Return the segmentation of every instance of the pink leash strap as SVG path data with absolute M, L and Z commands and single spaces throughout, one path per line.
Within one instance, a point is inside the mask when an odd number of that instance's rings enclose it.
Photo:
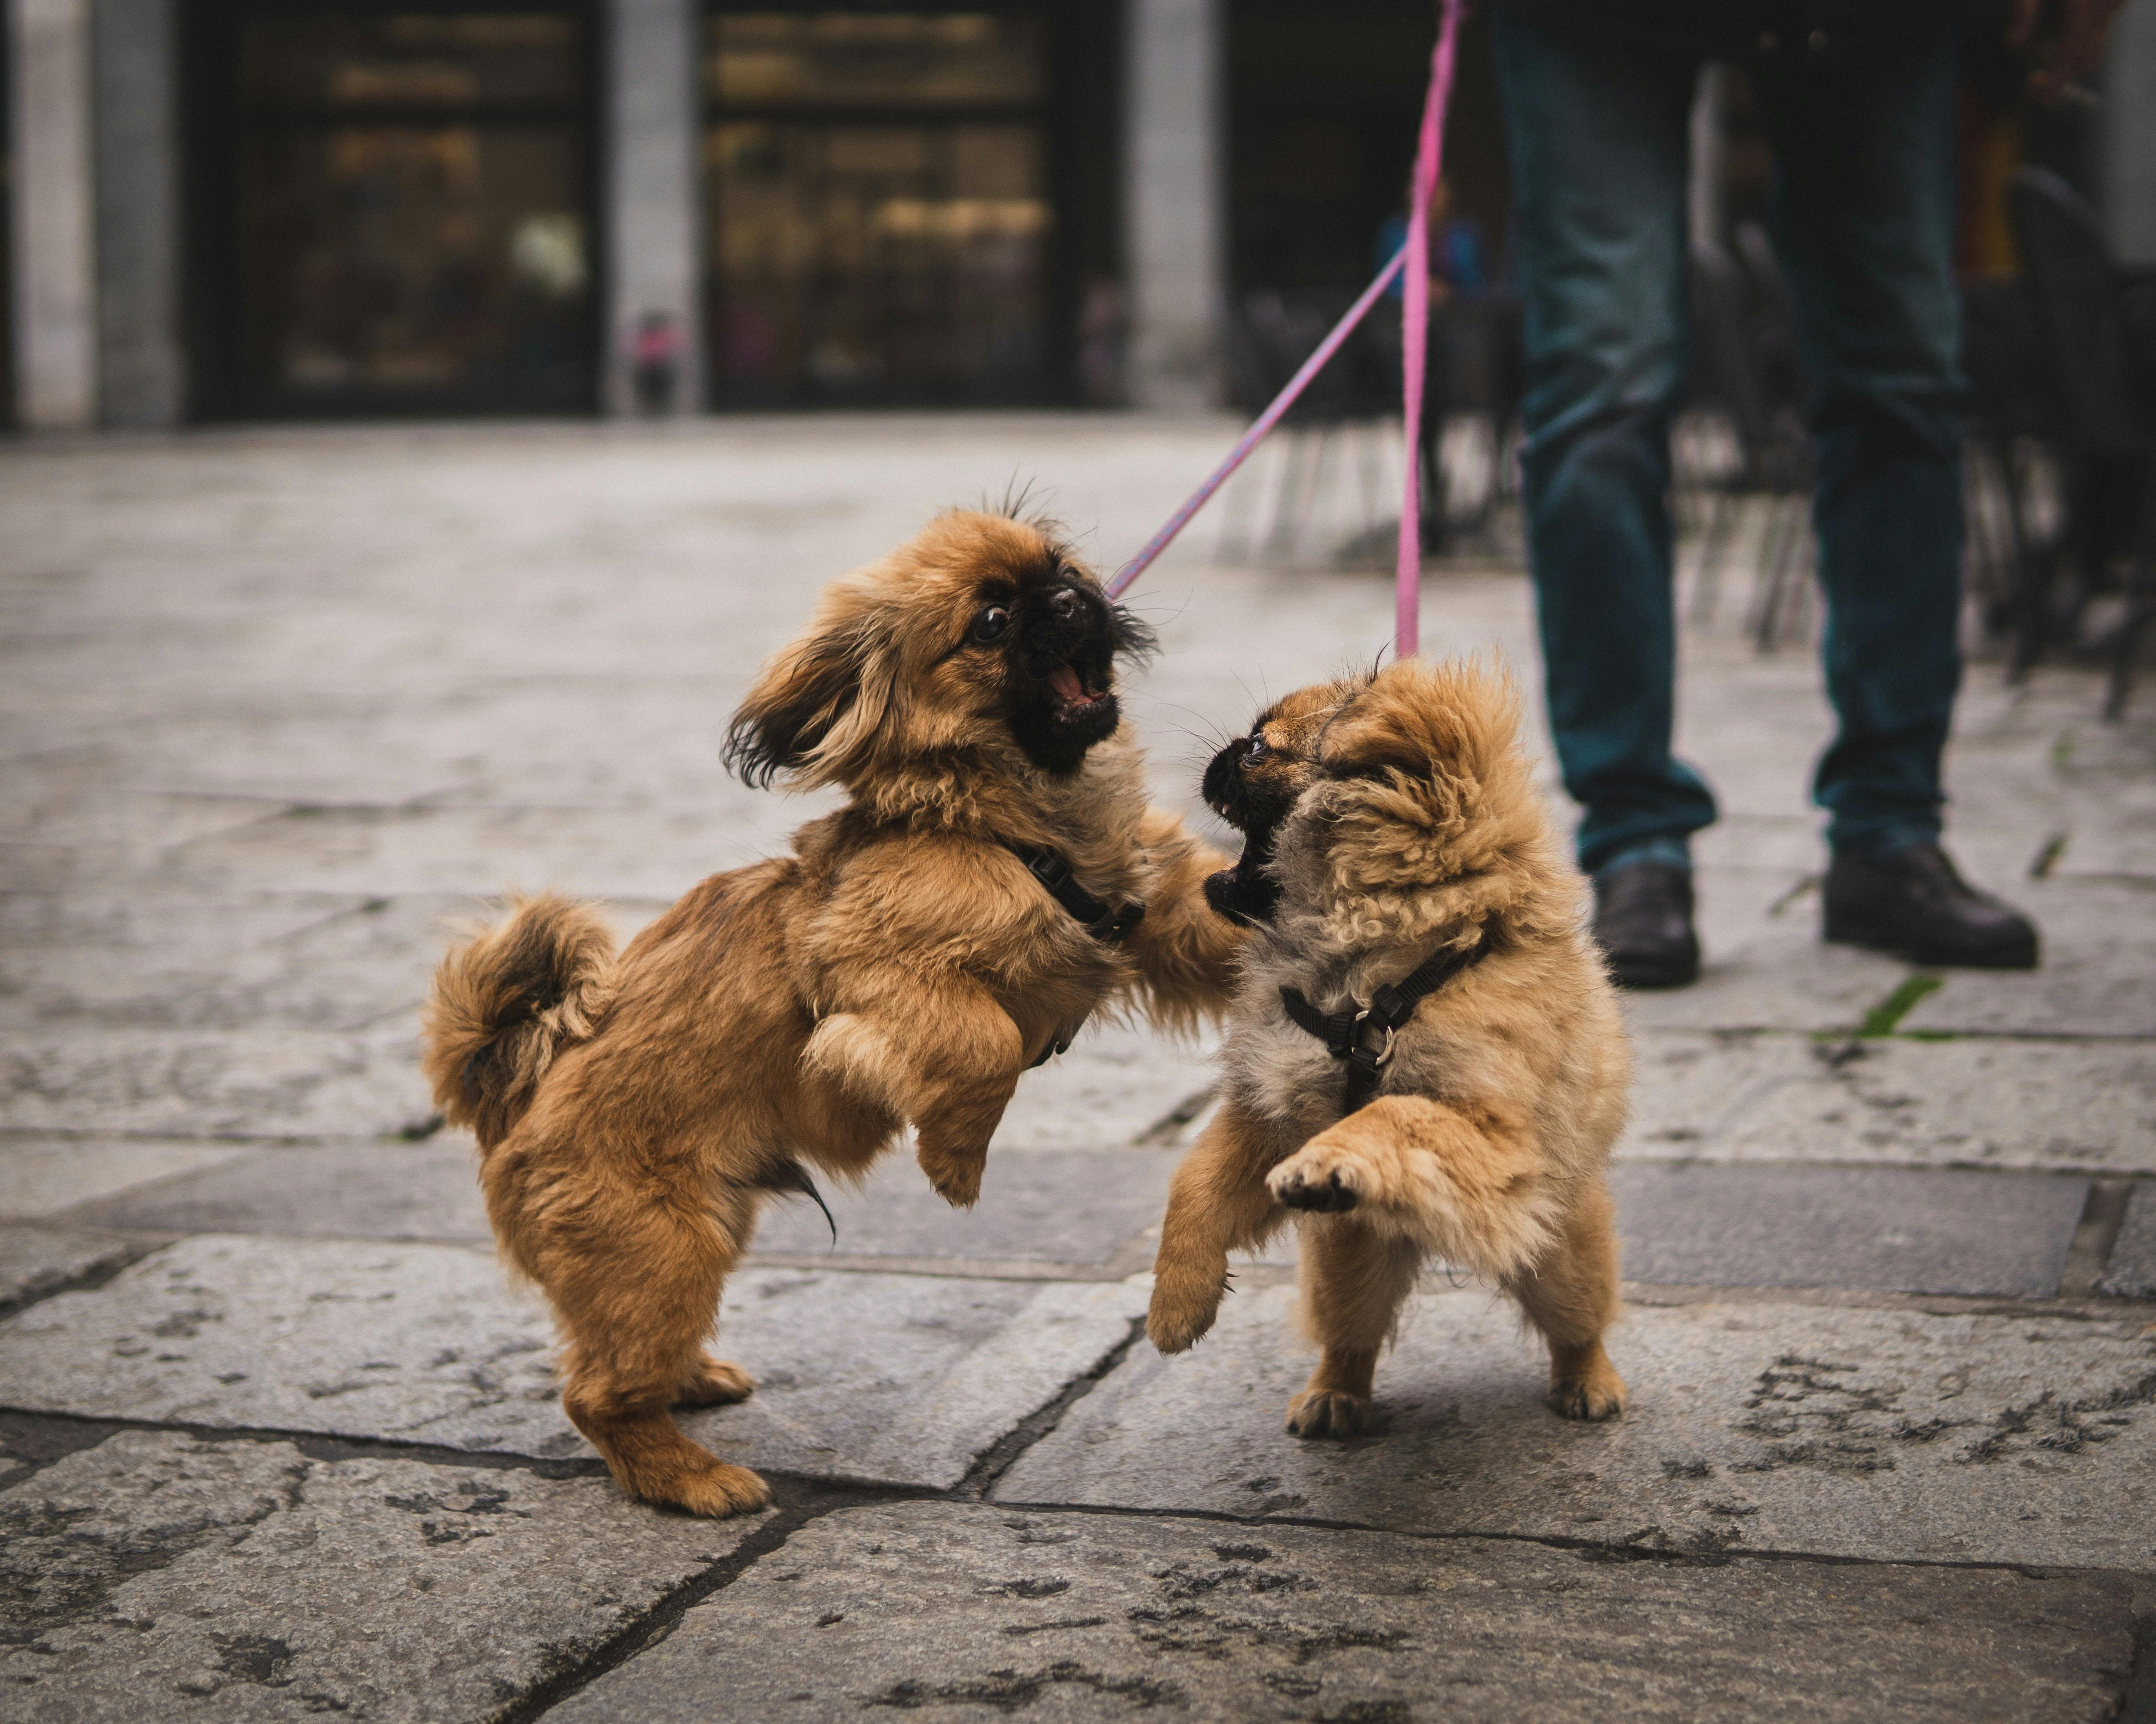
M 1417 448 L 1427 346 L 1428 291 L 1428 203 L 1440 172 L 1443 125 L 1452 78 L 1460 0 L 1442 0 L 1440 23 L 1419 134 L 1407 241 L 1206 479 L 1136 555 L 1118 570 L 1106 588 L 1110 598 L 1119 597 L 1152 564 L 1273 428 L 1366 316 L 1404 265 L 1409 264 L 1404 308 L 1404 389 L 1406 423 L 1407 469 L 1400 529 L 1396 619 L 1396 651 L 1400 657 L 1414 654 L 1419 645 L 1420 502 Z
M 1404 246 L 1392 259 L 1268 406 L 1249 427 L 1219 465 L 1137 554 L 1116 573 L 1106 589 L 1111 598 L 1120 595 L 1151 565 L 1276 425 L 1357 327 L 1403 266 L 1408 251 Z
M 1410 657 L 1419 652 L 1421 506 L 1419 449 L 1424 394 L 1429 322 L 1429 206 L 1440 177 L 1444 120 L 1452 80 L 1459 0 L 1445 0 L 1419 134 L 1405 249 L 1406 264 L 1403 319 L 1404 449 L 1405 470 L 1397 553 L 1396 594 L 1396 658 Z

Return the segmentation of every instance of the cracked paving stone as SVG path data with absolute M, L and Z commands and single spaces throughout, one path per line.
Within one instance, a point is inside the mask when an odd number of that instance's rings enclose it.
M 141 1250 L 138 1244 L 106 1233 L 42 1226 L 0 1225 L 0 1311 L 40 1296 L 54 1288 L 126 1263 Z
M 1631 1126 L 1618 1152 L 1620 1157 L 2022 1167 L 2117 1173 L 2156 1172 L 2156 1043 L 1967 1039 L 1934 1041 L 1895 1036 L 1859 1039 L 1648 1031 L 1635 1036 L 1636 1079 Z
M 1347 1442 L 1298 1441 L 1282 1429 L 1283 1410 L 1312 1364 L 1289 1326 L 1290 1288 L 1232 1296 L 1214 1331 L 1190 1354 L 1165 1360 L 1142 1343 L 1003 1478 L 996 1501 L 1305 1518 L 1412 1531 L 1558 1537 L 1656 1551 L 1782 1550 L 1876 1559 L 2034 1562 L 2148 1571 L 2156 1562 L 2156 1332 L 2139 1317 L 2113 1322 L 1732 1303 L 1633 1308 L 1610 1336 L 1609 1352 L 1631 1391 L 1628 1414 L 1603 1425 L 1565 1421 L 1544 1408 L 1545 1357 L 1507 1303 L 1472 1290 L 1418 1299 L 1377 1377 L 1378 1434 Z
M 1612 1168 L 1624 1276 L 1635 1282 L 1722 1287 L 1834 1287 L 1931 1294 L 2054 1297 L 2089 1193 L 2087 1179 L 2053 1174 L 1947 1169 L 1630 1162 Z
M 0 1495 L 0 1716 L 75 1724 L 152 1719 L 280 1720 L 333 1715 L 356 1721 L 481 1720 L 582 1660 L 681 1585 L 733 1553 L 760 1517 L 714 1523 L 635 1510 L 598 1477 L 548 1480 L 521 1469 L 464 1467 L 388 1457 L 316 1459 L 288 1442 L 203 1441 L 176 1434 L 128 1430 L 55 1463 Z
M 536 1300 L 512 1295 L 490 1256 L 453 1246 L 281 1240 L 213 1234 L 167 1246 L 94 1291 L 54 1296 L 0 1329 L 0 1403 L 21 1409 L 228 1428 L 316 1432 L 552 1458 L 592 1454 L 562 1414 L 549 1364 L 551 1325 Z M 1069 1284 L 772 1269 L 741 1271 L 726 1285 L 718 1350 L 756 1376 L 757 1393 L 742 1405 L 682 1414 L 683 1427 L 728 1460 L 776 1472 L 948 1488 L 1005 1433 L 1125 1343 L 1146 1296 L 1125 1283 Z
M 1074 1721 L 1151 1716 L 1200 1720 L 1460 1721 L 1784 1720 L 1838 1724 L 2095 1720 L 2110 1717 L 2131 1663 L 2136 1585 L 2112 1578 L 1810 1563 L 1615 1562 L 1597 1553 L 1476 1539 L 1430 1541 L 1368 1532 L 909 1504 L 844 1510 L 816 1521 L 683 1619 L 670 1635 L 550 1712 L 562 1724 L 920 1714 L 957 1723 L 1010 1716 Z

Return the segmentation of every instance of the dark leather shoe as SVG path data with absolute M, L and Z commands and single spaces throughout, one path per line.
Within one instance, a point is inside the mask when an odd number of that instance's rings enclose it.
M 1926 842 L 1877 858 L 1835 855 L 1825 880 L 1824 936 L 1827 941 L 1887 951 L 1917 964 L 1995 968 L 2033 969 L 2039 962 L 2039 936 L 2032 922 L 2012 906 L 1968 885 L 1939 845 Z
M 1693 891 L 1689 870 L 1666 862 L 1639 861 L 1606 870 L 1594 876 L 1596 908 L 1593 931 L 1606 956 L 1612 977 L 1620 987 L 1638 989 L 1679 987 L 1693 982 L 1699 973 L 1700 951 L 1693 925 Z

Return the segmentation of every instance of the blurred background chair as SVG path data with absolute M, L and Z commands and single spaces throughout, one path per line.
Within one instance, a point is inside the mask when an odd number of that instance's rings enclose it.
M 2017 667 L 2025 670 L 2055 639 L 2082 639 L 2083 614 L 2092 599 L 2117 594 L 2123 603 L 2105 647 L 2111 664 L 2105 713 L 2115 718 L 2123 711 L 2156 598 L 2156 284 L 2118 264 L 2093 211 L 2065 181 L 2043 169 L 2023 168 L 2010 182 L 2007 207 L 2025 269 L 2039 416 L 2046 424 L 2062 469 L 2064 516 L 2056 555 L 2026 558 L 2018 602 Z M 2057 591 L 2061 573 L 2072 578 L 2069 591 Z

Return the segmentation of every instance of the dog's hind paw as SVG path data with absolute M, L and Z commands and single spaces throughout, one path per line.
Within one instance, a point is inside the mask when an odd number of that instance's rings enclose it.
M 1628 1396 L 1625 1383 L 1616 1373 L 1606 1364 L 1586 1375 L 1558 1378 L 1553 1382 L 1548 1398 L 1552 1409 L 1568 1419 L 1594 1422 L 1612 1419 L 1625 1412 Z
M 770 1488 L 759 1475 L 747 1469 L 713 1459 L 709 1466 L 684 1470 L 661 1488 L 639 1491 L 649 1501 L 706 1518 L 724 1518 L 762 1509 L 770 1501 Z
M 753 1393 L 754 1381 L 742 1367 L 705 1354 L 690 1369 L 676 1396 L 676 1406 L 699 1407 L 733 1403 L 746 1399 Z
M 1286 1424 L 1290 1434 L 1305 1439 L 1325 1437 L 1346 1438 L 1362 1434 L 1368 1423 L 1373 1403 L 1368 1398 L 1337 1391 L 1312 1389 L 1299 1393 L 1290 1401 Z

